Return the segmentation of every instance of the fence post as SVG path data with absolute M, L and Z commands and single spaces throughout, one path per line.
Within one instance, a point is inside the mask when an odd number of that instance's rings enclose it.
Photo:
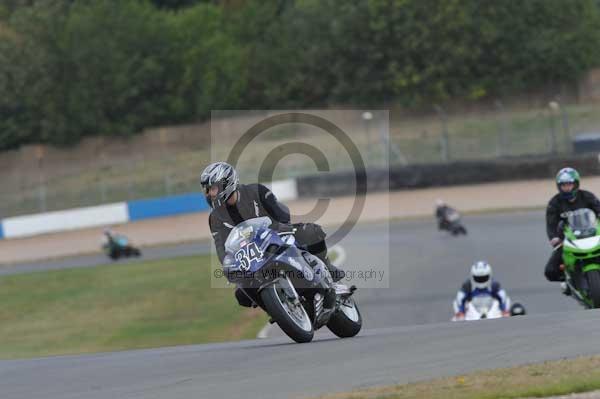
M 556 96 L 555 102 L 558 104 L 560 111 L 561 117 L 562 127 L 565 143 L 565 148 L 570 148 L 571 145 L 570 136 L 569 118 L 567 110 L 563 103 L 560 100 L 560 96 Z
M 40 212 L 47 212 L 47 196 L 45 184 L 45 180 L 43 170 L 43 161 L 45 153 L 44 147 L 39 144 L 36 148 L 36 154 L 38 169 L 38 204 Z
M 441 121 L 442 127 L 441 150 L 441 155 L 442 161 L 447 162 L 450 160 L 449 136 L 447 125 L 447 115 L 444 109 L 440 106 L 436 104 L 434 107 Z
M 505 117 L 505 109 L 503 103 L 499 100 L 495 100 L 495 106 L 499 115 L 498 122 L 498 137 L 496 153 L 496 157 L 501 157 L 508 154 L 507 148 L 508 144 L 507 129 Z
M 105 204 L 107 202 L 106 183 L 104 178 L 102 176 L 99 184 L 101 199 L 102 204 Z
M 166 172 L 164 176 L 165 192 L 167 196 L 170 196 L 172 193 L 172 185 L 170 173 Z
M 43 181 L 40 178 L 40 182 L 38 188 L 38 193 L 39 211 L 42 213 L 47 211 L 47 202 L 46 187 Z
M 171 164 L 169 156 L 167 149 L 167 145 L 168 141 L 167 132 L 164 128 L 162 128 L 159 135 L 161 150 L 161 162 L 164 162 L 164 181 L 165 195 L 170 196 L 172 193 L 171 170 Z
M 550 150 L 552 155 L 557 155 L 557 144 L 556 121 L 556 115 L 560 110 L 559 104 L 555 101 L 549 101 L 548 105 L 550 109 L 550 119 L 551 141 L 551 146 Z
M 372 150 L 371 146 L 370 129 L 370 123 L 373 118 L 373 114 L 368 111 L 364 111 L 361 116 L 364 123 L 365 135 L 367 143 L 367 150 L 368 158 L 370 158 Z
M 96 150 L 99 155 L 97 161 L 97 169 L 100 173 L 99 178 L 99 186 L 101 202 L 103 204 L 107 203 L 107 191 L 106 182 L 104 174 L 104 170 L 106 167 L 107 171 L 109 163 L 107 162 L 106 155 L 104 151 L 104 138 L 100 138 Z
M 134 192 L 133 182 L 133 178 L 135 167 L 135 162 L 133 158 L 131 158 L 130 161 L 129 166 L 128 179 L 128 200 L 132 200 L 135 199 Z
M 382 116 L 378 117 L 379 122 L 379 126 L 380 144 L 381 144 L 384 156 L 383 158 L 383 166 L 386 167 L 390 166 L 393 157 L 393 162 L 398 162 L 403 165 L 405 165 L 408 163 L 406 159 L 401 152 L 397 145 L 392 141 L 391 136 L 390 128 L 389 119 L 386 125 L 386 119 Z

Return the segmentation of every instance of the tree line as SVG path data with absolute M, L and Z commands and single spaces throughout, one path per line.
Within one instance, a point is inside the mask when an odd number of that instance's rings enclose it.
M 89 135 L 128 136 L 141 131 L 144 127 L 200 121 L 209 117 L 211 109 L 246 109 L 348 106 L 369 107 L 394 104 L 410 107 L 453 99 L 475 99 L 513 93 L 551 83 L 576 81 L 589 68 L 600 65 L 600 5 L 598 0 L 496 0 L 162 0 L 4 0 L 0 6 L 0 151 L 31 143 L 70 145 Z

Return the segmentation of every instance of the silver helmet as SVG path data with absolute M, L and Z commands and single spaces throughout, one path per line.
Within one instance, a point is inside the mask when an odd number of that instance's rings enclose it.
M 239 179 L 237 172 L 232 166 L 225 162 L 215 162 L 207 166 L 201 174 L 201 184 L 206 197 L 207 202 L 212 209 L 216 208 L 224 205 L 234 192 L 238 189 Z M 211 197 L 209 193 L 211 187 L 218 186 L 218 191 L 216 197 Z

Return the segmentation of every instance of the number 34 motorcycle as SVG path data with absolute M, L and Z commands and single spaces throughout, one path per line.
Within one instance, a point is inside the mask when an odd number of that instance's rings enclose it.
M 326 326 L 336 335 L 341 338 L 356 336 L 362 327 L 362 317 L 352 296 L 356 288 L 334 283 L 329 272 L 324 264 L 319 258 L 296 246 L 294 236 L 290 232 L 282 233 L 270 228 L 272 221 L 267 216 L 247 220 L 233 228 L 228 237 L 225 244 L 226 255 L 223 262 L 223 273 L 231 283 L 235 284 L 257 305 L 269 314 L 272 323 L 276 323 L 293 340 L 300 343 L 312 341 L 316 329 Z

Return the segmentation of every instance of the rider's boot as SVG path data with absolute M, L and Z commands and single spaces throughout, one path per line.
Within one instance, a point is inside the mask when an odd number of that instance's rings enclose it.
M 338 282 L 344 278 L 346 274 L 342 269 L 338 268 L 332 264 L 328 257 L 326 257 L 323 260 L 331 275 L 334 282 Z
M 569 296 L 571 295 L 571 291 L 569 286 L 565 283 L 567 282 L 561 282 L 561 290 L 564 295 Z

